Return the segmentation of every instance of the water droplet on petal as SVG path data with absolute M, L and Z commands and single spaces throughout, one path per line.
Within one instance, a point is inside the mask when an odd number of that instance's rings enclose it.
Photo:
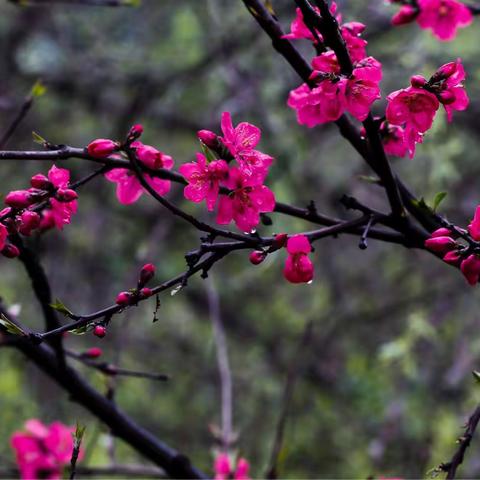
M 309 285 L 313 283 L 313 279 L 308 282 L 306 283 Z

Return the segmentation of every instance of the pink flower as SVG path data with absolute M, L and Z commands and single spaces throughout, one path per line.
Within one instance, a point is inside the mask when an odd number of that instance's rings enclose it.
M 243 458 L 238 459 L 236 466 L 235 471 L 233 471 L 230 458 L 227 453 L 220 453 L 215 459 L 214 466 L 215 476 L 215 480 L 227 480 L 232 478 L 235 480 L 250 480 L 249 474 L 249 470 L 250 466 L 248 461 Z
M 471 237 L 476 241 L 480 241 L 480 205 L 476 207 L 476 208 L 474 217 L 468 227 L 468 231 Z
M 71 216 L 77 212 L 77 200 L 73 200 L 69 202 L 60 201 L 52 197 L 50 200 L 51 213 L 53 222 L 58 229 L 62 230 L 64 225 L 71 223 Z M 48 172 L 48 180 L 58 189 L 64 189 L 68 187 L 70 179 L 70 173 L 67 169 L 59 168 L 54 165 Z
M 208 210 L 212 211 L 218 198 L 220 181 L 226 178 L 228 174 L 228 164 L 223 160 L 218 160 L 208 163 L 206 158 L 202 153 L 197 153 L 197 162 L 186 163 L 180 166 L 179 171 L 186 179 L 189 184 L 185 187 L 184 192 L 185 198 L 193 202 L 199 202 L 206 200 Z
M 442 66 L 433 76 L 431 82 L 438 78 L 439 80 L 437 84 L 433 84 L 431 88 L 436 93 L 439 100 L 443 105 L 447 114 L 448 121 L 452 121 L 452 111 L 464 111 L 469 106 L 469 99 L 464 86 L 462 82 L 465 78 L 465 72 L 460 58 L 455 62 L 451 62 Z
M 454 40 L 458 28 L 466 27 L 472 22 L 473 18 L 472 14 L 468 7 L 462 3 L 456 0 L 418 0 L 418 4 L 420 12 L 417 18 L 417 21 L 420 27 L 425 29 L 430 28 L 435 36 L 440 40 L 445 41 Z
M 242 122 L 234 128 L 232 123 L 231 114 L 228 112 L 222 112 L 221 125 L 223 134 L 222 141 L 239 164 L 241 169 L 248 175 L 257 177 L 261 183 L 267 174 L 269 166 L 272 164 L 273 158 L 254 149 L 261 139 L 261 132 L 259 128 L 247 122 Z
M 119 147 L 117 143 L 109 139 L 96 139 L 87 146 L 87 150 L 90 155 L 97 158 L 103 158 L 107 157 L 114 152 L 118 150 Z
M 394 26 L 404 25 L 413 21 L 418 14 L 419 13 L 417 8 L 411 5 L 403 5 L 397 13 L 392 17 L 391 21 Z
M 174 163 L 172 157 L 161 152 L 155 148 L 149 145 L 144 144 L 139 141 L 136 141 L 131 144 L 131 147 L 135 150 L 137 158 L 141 162 L 146 166 L 151 169 L 156 170 L 161 168 L 170 169 L 172 168 Z
M 11 438 L 11 444 L 16 453 L 17 463 L 19 467 L 22 479 L 30 479 L 45 478 L 54 480 L 61 478 L 63 467 L 70 463 L 73 447 L 73 441 L 72 434 L 75 428 L 66 426 L 59 422 L 54 422 L 48 427 L 38 420 L 33 419 L 26 422 L 25 427 L 26 432 L 15 432 Z M 83 450 L 80 449 L 79 459 L 83 458 Z
M 390 124 L 402 126 L 404 129 L 404 139 L 411 157 L 413 157 L 415 150 L 415 144 L 421 142 L 420 138 L 422 134 L 431 128 L 436 111 L 438 110 L 439 104 L 437 97 L 432 93 L 424 89 L 410 86 L 406 89 L 396 91 L 387 96 L 388 105 L 386 111 L 386 118 Z
M 287 249 L 288 255 L 283 273 L 285 278 L 292 283 L 308 283 L 313 279 L 314 267 L 308 255 L 311 251 L 311 246 L 307 237 L 303 235 L 296 235 L 289 238 L 287 242 Z
M 287 104 L 297 111 L 297 122 L 309 127 L 328 122 L 338 120 L 345 110 L 349 111 L 354 117 L 361 121 L 367 117 L 372 103 L 381 96 L 378 85 L 382 75 L 380 63 L 372 57 L 366 58 L 356 64 L 351 77 L 340 76 L 340 68 L 334 52 L 328 51 L 313 59 L 312 64 L 314 71 L 311 78 L 318 82 L 317 86 L 311 89 L 305 84 L 290 92 Z
M 232 190 L 228 195 L 225 195 L 220 198 L 217 217 L 217 224 L 229 224 L 233 219 L 239 229 L 245 232 L 251 232 L 258 224 L 260 220 L 260 213 L 269 212 L 273 211 L 275 206 L 275 198 L 273 192 L 255 178 L 247 175 L 241 170 L 235 167 L 230 170 L 228 179 L 225 183 L 228 188 Z
M 382 139 L 385 153 L 399 157 L 404 157 L 406 154 L 408 149 L 405 140 L 404 129 L 397 125 L 391 125 L 387 122 L 383 122 L 380 127 L 380 132 Z

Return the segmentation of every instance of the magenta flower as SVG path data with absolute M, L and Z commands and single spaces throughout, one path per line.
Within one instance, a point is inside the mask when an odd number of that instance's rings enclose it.
M 59 422 L 54 422 L 48 427 L 35 418 L 26 422 L 24 432 L 15 432 L 11 438 L 11 444 L 16 453 L 17 464 L 20 470 L 21 478 L 30 480 L 40 478 L 44 478 L 54 480 L 62 478 L 63 467 L 70 463 L 73 447 L 73 441 L 72 434 L 74 431 L 74 427 L 68 427 Z M 79 458 L 83 458 L 83 451 L 81 448 Z
M 213 210 L 219 194 L 220 181 L 226 179 L 228 174 L 228 164 L 223 160 L 218 160 L 208 163 L 206 158 L 202 153 L 197 153 L 197 162 L 186 163 L 180 166 L 179 171 L 186 179 L 188 183 L 184 190 L 184 195 L 186 199 L 197 203 L 206 200 L 208 210 L 211 211 Z
M 351 77 L 340 76 L 340 69 L 334 52 L 329 51 L 322 54 L 312 60 L 313 71 L 312 78 L 317 81 L 317 86 L 311 89 L 306 83 L 291 91 L 287 104 L 297 111 L 297 122 L 309 127 L 328 122 L 338 120 L 345 110 L 350 112 L 354 117 L 361 121 L 367 117 L 372 103 L 380 97 L 379 83 L 382 75 L 380 63 L 372 57 L 366 58 L 356 64 Z
M 308 238 L 304 235 L 299 234 L 291 237 L 288 239 L 286 248 L 289 255 L 286 260 L 284 271 L 283 270 L 284 276 L 290 283 L 309 283 L 313 278 L 314 272 L 314 268 L 313 264 L 308 256 L 312 249 Z
M 444 41 L 453 40 L 457 33 L 457 29 L 465 27 L 471 24 L 473 17 L 471 12 L 467 6 L 456 0 L 418 0 L 419 12 L 417 20 L 420 27 L 426 29 L 431 29 L 433 33 L 439 40 Z
M 380 129 L 380 134 L 382 139 L 385 152 L 389 155 L 400 157 L 404 157 L 408 150 L 407 145 L 405 141 L 405 136 L 403 128 L 397 125 L 391 125 L 387 122 L 382 122 Z
M 246 175 L 257 177 L 262 183 L 267 174 L 269 166 L 272 164 L 273 158 L 254 149 L 261 139 L 261 132 L 259 128 L 247 122 L 241 122 L 234 129 L 230 112 L 223 112 L 221 119 L 221 126 L 223 134 L 222 141 L 228 149 Z
M 144 192 L 144 189 L 133 171 L 121 168 L 111 170 L 104 175 L 106 179 L 117 184 L 116 194 L 119 202 L 126 205 L 134 203 L 139 199 Z M 161 168 L 170 169 L 173 167 L 173 158 L 148 145 L 144 145 L 140 142 L 133 142 L 132 145 L 139 161 L 152 170 L 156 170 Z M 145 179 L 154 190 L 160 195 L 164 195 L 169 192 L 171 184 L 170 180 L 155 177 L 145 174 Z
M 461 270 L 468 283 L 472 286 L 476 285 L 480 278 L 480 258 L 475 254 L 471 254 L 466 258 L 462 260 L 460 267 Z
M 87 151 L 92 157 L 99 158 L 105 158 L 114 152 L 118 150 L 119 144 L 109 139 L 96 139 L 91 142 L 87 147 Z
M 215 475 L 214 480 L 227 480 L 231 479 L 238 480 L 250 480 L 249 474 L 249 470 L 250 466 L 248 461 L 243 458 L 238 459 L 236 466 L 232 466 L 232 464 L 229 455 L 225 453 L 219 453 L 215 459 L 214 466 Z
M 399 11 L 392 17 L 391 21 L 394 26 L 404 25 L 411 22 L 415 19 L 418 14 L 418 8 L 411 5 L 402 5 Z
M 434 117 L 439 106 L 439 102 L 436 96 L 432 93 L 424 89 L 410 86 L 406 89 L 396 91 L 387 96 L 388 105 L 386 111 L 386 118 L 390 124 L 404 127 L 404 137 L 411 159 L 415 151 L 415 144 L 421 142 L 420 138 L 432 125 Z
M 468 231 L 471 237 L 476 241 L 480 241 L 480 205 L 476 207 L 476 208 L 473 220 L 471 222 L 468 227 Z
M 67 201 L 60 201 L 54 198 L 50 198 L 50 205 L 51 215 L 53 223 L 58 229 L 62 230 L 64 225 L 71 223 L 71 216 L 77 212 L 77 200 Z M 59 168 L 54 165 L 48 172 L 48 178 L 52 185 L 58 189 L 68 189 L 70 178 L 70 173 L 67 169 Z
M 220 198 L 217 216 L 217 224 L 229 224 L 233 219 L 238 228 L 245 232 L 252 232 L 260 221 L 260 213 L 271 212 L 275 209 L 275 198 L 273 192 L 254 177 L 246 175 L 243 170 L 235 167 L 230 169 L 229 176 L 225 184 L 232 191 L 227 195 L 225 195 Z

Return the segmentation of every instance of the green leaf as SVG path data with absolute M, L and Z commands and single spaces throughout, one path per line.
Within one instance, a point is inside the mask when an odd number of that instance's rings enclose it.
M 441 191 L 443 192 L 439 192 L 434 196 L 433 203 L 433 210 L 435 213 L 437 209 L 440 204 L 445 198 L 447 196 L 447 192 Z
M 75 448 L 79 449 L 86 429 L 86 427 L 81 425 L 77 420 L 76 424 L 76 428 L 75 431 L 72 435 L 74 440 L 74 446 Z
M 41 145 L 46 145 L 48 142 L 41 136 L 37 133 L 33 131 L 32 133 L 33 141 Z
M 34 97 L 39 97 L 43 96 L 46 92 L 47 91 L 46 86 L 40 81 L 42 80 L 38 80 L 33 86 L 31 90 L 31 96 Z
M 5 328 L 8 333 L 15 335 L 26 336 L 26 332 L 21 329 L 18 325 L 14 323 L 3 315 L 4 314 L 0 314 L 0 325 L 1 325 Z
M 71 311 L 57 298 L 54 303 L 50 304 L 50 307 L 62 314 L 69 317 L 73 316 L 73 312 Z
M 96 323 L 97 322 L 93 321 L 89 323 L 80 327 L 70 330 L 67 331 L 75 335 L 83 335 L 88 332 L 91 331 L 96 324 Z
M 207 164 L 218 159 L 217 158 L 214 152 L 204 144 L 201 141 L 201 147 L 204 154 L 207 160 Z
M 473 372 L 472 370 L 472 375 L 473 375 L 476 381 L 480 383 L 480 372 L 475 370 Z

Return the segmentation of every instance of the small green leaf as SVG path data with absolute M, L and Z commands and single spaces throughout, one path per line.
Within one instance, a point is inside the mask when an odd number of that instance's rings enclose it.
M 34 97 L 39 97 L 43 96 L 46 92 L 47 91 L 46 86 L 40 81 L 42 80 L 38 80 L 33 86 L 31 90 L 31 96 Z
M 218 159 L 217 158 L 214 152 L 204 144 L 201 141 L 201 147 L 204 154 L 207 160 L 207 164 Z
M 75 431 L 72 435 L 74 440 L 74 446 L 75 448 L 79 449 L 86 429 L 86 427 L 81 425 L 77 420 L 76 424 L 76 428 Z
M 73 316 L 73 312 L 71 311 L 57 298 L 54 303 L 50 304 L 50 307 L 62 314 L 69 317 Z
M 41 145 L 46 145 L 47 143 L 47 141 L 41 136 L 37 133 L 33 131 L 32 133 L 33 141 Z
M 15 335 L 26 336 L 27 334 L 17 325 L 7 318 L 2 314 L 0 314 L 0 325 L 1 325 L 5 328 L 8 333 Z
M 475 370 L 473 372 L 472 370 L 472 375 L 473 375 L 476 381 L 480 383 L 480 372 Z
M 358 179 L 367 182 L 365 183 L 376 184 L 380 184 L 381 182 L 379 178 L 374 176 L 364 175 L 358 175 Z
M 447 192 L 441 191 L 443 192 L 439 192 L 434 196 L 433 203 L 433 210 L 435 213 L 437 209 L 440 204 L 445 198 L 447 196 Z

